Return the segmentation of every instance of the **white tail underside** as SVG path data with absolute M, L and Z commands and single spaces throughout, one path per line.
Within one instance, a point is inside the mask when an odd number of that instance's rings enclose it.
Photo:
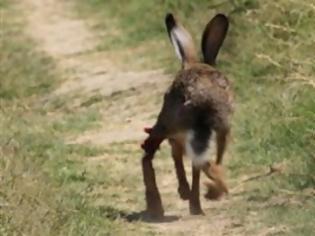
M 210 160 L 210 149 L 208 148 L 203 152 L 200 154 L 195 153 L 195 152 L 192 146 L 192 140 L 194 139 L 195 133 L 193 130 L 189 130 L 187 133 L 185 143 L 186 154 L 191 160 L 193 165 L 196 166 L 201 166 L 207 162 L 211 161 Z

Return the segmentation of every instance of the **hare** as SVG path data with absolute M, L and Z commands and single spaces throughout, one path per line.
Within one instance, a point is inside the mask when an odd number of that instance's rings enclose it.
M 172 155 L 175 165 L 176 173 L 179 184 L 178 193 L 183 200 L 189 200 L 190 214 L 204 214 L 201 207 L 199 195 L 200 195 L 199 186 L 200 170 L 212 181 L 208 185 L 208 192 L 205 197 L 211 199 L 219 197 L 228 191 L 222 176 L 221 166 L 230 130 L 229 120 L 232 113 L 232 93 L 230 83 L 221 72 L 214 68 L 217 55 L 226 35 L 229 25 L 228 18 L 222 14 L 216 15 L 207 25 L 203 33 L 201 46 L 203 57 L 203 61 L 199 62 L 196 50 L 191 36 L 172 14 L 166 14 L 165 22 L 169 37 L 182 64 L 182 68 L 178 72 L 173 82 L 165 94 L 162 108 L 154 126 L 145 130 L 149 135 L 141 146 L 145 152 L 142 162 L 142 166 L 147 207 L 146 211 L 153 217 L 163 217 L 164 211 L 156 182 L 152 161 L 156 152 L 163 140 L 168 139 L 172 150 Z M 187 155 L 192 161 L 192 186 L 190 190 L 183 164 L 183 155 Z M 217 153 L 215 162 L 209 160 L 209 143 L 213 130 L 216 134 Z

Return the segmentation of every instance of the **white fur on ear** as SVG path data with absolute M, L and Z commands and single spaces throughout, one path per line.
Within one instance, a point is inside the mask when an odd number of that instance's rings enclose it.
M 187 63 L 194 62 L 198 60 L 197 58 L 197 54 L 194 45 L 193 40 L 191 36 L 185 28 L 178 22 L 177 22 L 175 17 L 171 14 L 167 14 L 165 20 L 166 25 L 167 29 L 172 45 L 174 46 L 177 57 L 182 61 L 183 65 Z
M 183 61 L 183 57 L 182 57 L 178 43 L 178 41 L 175 35 L 173 34 L 175 33 L 171 33 L 170 37 L 171 36 L 172 45 L 174 46 L 176 55 L 181 61 Z
M 177 27 L 174 27 L 170 34 L 172 43 L 175 49 L 176 54 L 179 59 L 183 62 L 185 55 L 183 55 L 183 48 L 186 43 L 187 45 L 187 41 L 190 39 L 187 39 L 187 35 L 185 35 L 185 32 L 181 31 L 181 29 Z
M 185 55 L 185 49 L 187 49 L 191 47 L 192 41 L 193 41 L 189 33 L 184 29 L 180 27 L 176 26 L 177 27 L 174 27 L 170 33 L 172 43 L 175 49 L 176 54 L 179 59 L 183 62 L 188 59 L 187 57 L 191 55 Z M 187 50 L 186 51 L 186 53 L 188 53 Z

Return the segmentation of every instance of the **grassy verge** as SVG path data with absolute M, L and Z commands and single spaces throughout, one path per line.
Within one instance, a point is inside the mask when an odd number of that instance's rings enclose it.
M 266 235 L 310 235 L 315 227 L 310 223 L 315 210 L 312 194 L 305 194 L 315 186 L 315 158 L 314 154 L 315 144 L 315 94 L 314 81 L 315 63 L 312 50 L 315 39 L 315 34 L 312 28 L 315 22 L 315 10 L 312 0 L 264 2 L 252 0 L 224 1 L 199 1 L 195 4 L 190 1 L 162 1 L 154 2 L 141 0 L 123 1 L 119 4 L 115 1 L 104 1 L 100 0 L 84 1 L 77 0 L 79 13 L 86 17 L 93 16 L 97 23 L 95 27 L 97 31 L 106 31 L 99 49 L 109 52 L 122 51 L 124 55 L 124 60 L 132 66 L 143 68 L 158 68 L 162 66 L 168 71 L 174 71 L 178 65 L 164 30 L 163 19 L 165 12 L 171 11 L 177 12 L 185 25 L 198 37 L 207 19 L 217 11 L 228 13 L 231 20 L 231 30 L 220 56 L 219 66 L 234 83 L 236 96 L 236 113 L 234 117 L 233 140 L 230 150 L 231 158 L 228 163 L 231 177 L 238 178 L 242 175 L 250 175 L 264 170 L 273 163 L 280 163 L 284 169 L 283 174 L 260 179 L 246 185 L 249 191 L 243 195 L 247 202 L 241 202 L 234 208 L 244 219 L 248 211 L 260 212 L 255 219 L 266 227 L 272 228 L 276 221 L 285 228 L 281 231 L 269 231 Z M 249 236 L 258 231 L 260 226 L 254 227 L 248 231 Z M 274 202 L 276 198 L 285 199 L 284 203 Z M 141 64 L 135 65 L 135 58 L 139 58 Z M 263 203 L 268 203 L 265 208 Z
M 96 186 L 109 182 L 111 177 L 105 172 L 99 168 L 91 169 L 82 164 L 82 157 L 93 157 L 102 154 L 108 150 L 91 146 L 65 143 L 66 138 L 97 125 L 100 117 L 98 109 L 85 106 L 71 107 L 71 97 L 60 97 L 56 99 L 46 100 L 58 84 L 60 77 L 52 60 L 36 50 L 36 46 L 33 41 L 26 37 L 22 31 L 26 21 L 15 6 L 16 2 L 5 0 L 0 0 L 0 116 L 0 220 L 0 235 L 108 235 L 112 234 L 123 235 L 127 228 L 121 220 L 117 219 L 121 213 L 108 206 L 93 205 L 88 204 L 91 185 Z M 132 235 L 141 235 L 142 230 L 138 230 L 136 225 L 128 228 Z

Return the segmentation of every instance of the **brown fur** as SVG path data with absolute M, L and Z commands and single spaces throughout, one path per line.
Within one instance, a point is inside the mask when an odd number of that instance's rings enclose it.
M 207 184 L 208 191 L 205 197 L 209 199 L 220 198 L 224 193 L 228 193 L 227 187 L 224 181 L 222 169 L 221 165 L 230 129 L 229 119 L 232 112 L 232 95 L 230 83 L 223 74 L 213 67 L 207 64 L 191 62 L 185 63 L 190 60 L 184 60 L 183 67 L 178 73 L 175 79 L 165 94 L 163 105 L 158 117 L 156 124 L 150 129 L 145 130 L 150 135 L 144 142 L 142 146 L 146 153 L 142 161 L 144 182 L 146 189 L 146 194 L 147 210 L 153 217 L 162 217 L 164 212 L 160 195 L 156 184 L 154 170 L 152 164 L 153 157 L 156 151 L 163 140 L 168 139 L 172 149 L 172 155 L 174 162 L 179 186 L 178 191 L 181 198 L 189 201 L 190 210 L 191 214 L 203 214 L 199 198 L 200 192 L 199 188 L 200 176 L 200 170 L 212 181 Z M 187 131 L 196 129 L 204 133 L 210 137 L 212 131 L 216 131 L 217 151 L 217 155 L 216 162 L 206 162 L 199 166 L 193 165 L 192 170 L 192 186 L 190 190 L 183 165 L 183 156 L 185 153 L 185 143 Z
M 210 160 L 208 168 L 205 164 L 205 169 L 204 171 L 211 181 L 204 182 L 207 188 L 207 193 L 205 194 L 205 198 L 211 200 L 216 200 L 220 199 L 223 195 L 224 193 L 228 195 L 228 189 L 224 180 L 224 172 L 221 166 L 211 161 Z

